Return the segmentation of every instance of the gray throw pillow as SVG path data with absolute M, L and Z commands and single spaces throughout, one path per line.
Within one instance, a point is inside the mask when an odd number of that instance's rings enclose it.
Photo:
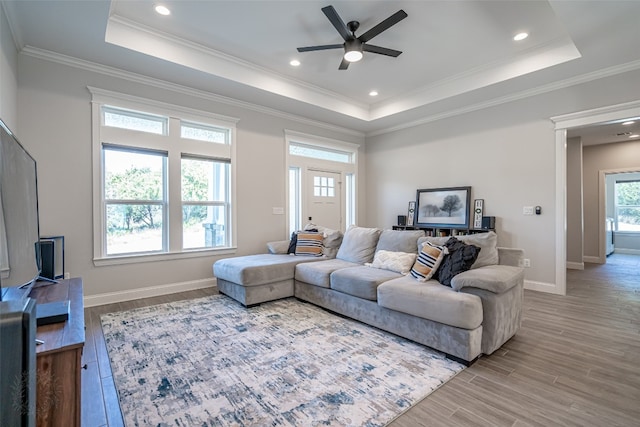
M 363 264 L 372 262 L 380 234 L 381 230 L 377 228 L 368 228 L 352 226 L 346 231 L 341 245 L 336 256 L 336 258 L 346 261 Z

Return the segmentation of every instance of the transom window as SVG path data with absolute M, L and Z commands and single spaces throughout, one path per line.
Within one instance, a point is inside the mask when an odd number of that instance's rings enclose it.
M 344 151 L 337 149 L 329 148 L 291 141 L 289 144 L 289 154 L 298 156 L 344 163 L 353 163 L 353 152 Z
M 233 186 L 235 146 L 234 142 L 235 119 L 96 89 L 90 87 L 93 96 L 94 152 L 94 261 L 97 265 L 154 260 L 159 256 L 172 258 L 197 252 L 233 248 L 234 234 Z

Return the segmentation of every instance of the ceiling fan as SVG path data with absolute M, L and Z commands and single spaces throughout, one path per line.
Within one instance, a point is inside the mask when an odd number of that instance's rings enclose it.
M 339 70 L 346 70 L 351 62 L 359 61 L 363 56 L 363 51 L 395 57 L 399 56 L 403 52 L 396 50 L 367 44 L 368 41 L 402 20 L 408 16 L 402 9 L 398 11 L 358 37 L 356 37 L 355 32 L 360 26 L 359 21 L 351 21 L 345 24 L 336 11 L 334 7 L 330 5 L 321 9 L 345 41 L 343 44 L 336 44 L 301 47 L 297 48 L 298 52 L 303 52 L 343 48 L 345 53 L 339 67 Z

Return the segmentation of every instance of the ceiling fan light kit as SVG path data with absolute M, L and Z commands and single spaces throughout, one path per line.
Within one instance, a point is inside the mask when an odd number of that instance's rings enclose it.
M 351 62 L 356 62 L 362 59 L 363 55 L 362 49 L 362 43 L 357 39 L 353 39 L 345 42 L 345 49 L 344 60 Z
M 399 56 L 402 52 L 397 50 L 367 44 L 368 41 L 402 20 L 408 16 L 402 9 L 381 22 L 358 37 L 356 37 L 355 32 L 360 26 L 359 21 L 351 21 L 345 24 L 338 14 L 333 6 L 328 6 L 321 9 L 344 40 L 343 44 L 322 45 L 297 48 L 298 52 L 303 52 L 343 48 L 345 52 L 342 61 L 339 66 L 339 70 L 346 70 L 351 62 L 356 62 L 362 59 L 364 51 L 393 57 Z

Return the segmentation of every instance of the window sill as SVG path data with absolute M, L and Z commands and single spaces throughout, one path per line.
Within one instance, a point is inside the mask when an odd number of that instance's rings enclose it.
M 618 235 L 635 236 L 640 236 L 640 231 L 613 231 L 614 235 Z
M 98 267 L 107 266 L 129 264 L 175 260 L 223 255 L 236 254 L 237 247 L 226 247 L 224 248 L 208 249 L 190 250 L 190 251 L 147 254 L 123 255 L 98 258 L 93 259 L 94 266 Z

